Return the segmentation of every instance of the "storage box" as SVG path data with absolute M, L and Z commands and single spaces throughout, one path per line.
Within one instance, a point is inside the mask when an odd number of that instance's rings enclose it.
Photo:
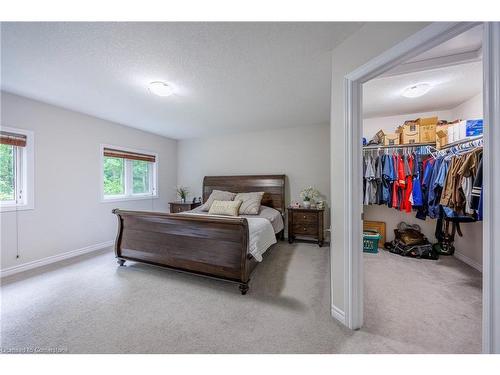
M 451 123 L 444 120 L 442 120 L 437 123 L 436 128 L 436 148 L 440 149 L 442 147 L 448 144 L 448 131 L 449 127 L 455 123 L 457 121 Z
M 402 133 L 408 132 L 411 133 L 418 132 L 419 128 L 419 124 L 418 119 L 416 120 L 409 120 L 404 122 L 404 123 L 400 128 Z
M 401 134 L 401 143 L 403 144 L 414 143 L 418 143 L 419 141 L 419 125 L 416 120 L 408 120 L 410 121 L 405 121 L 403 125 L 398 127 L 396 131 L 397 132 Z
M 402 133 L 401 136 L 402 144 L 410 144 L 419 143 L 420 141 L 420 136 L 418 130 L 417 132 L 411 133 Z
M 414 121 L 406 121 L 405 123 L 396 130 L 396 132 L 400 134 L 401 142 L 401 144 L 404 144 L 419 143 L 419 137 L 418 124 Z
M 448 144 L 451 143 L 455 142 L 459 140 L 459 128 L 460 124 L 459 122 L 457 123 L 450 124 L 450 125 L 448 129 L 448 137 L 447 142 Z
M 438 122 L 438 117 L 436 116 L 432 117 L 426 118 L 420 118 L 414 121 L 420 126 L 431 125 L 436 125 Z
M 384 132 L 383 130 L 379 130 L 375 135 L 375 136 L 379 141 L 381 144 L 383 141 L 384 136 Z
M 440 149 L 445 146 L 448 142 L 448 132 L 447 127 L 443 127 L 443 129 L 438 130 L 436 133 L 436 148 L 439 149 Z
M 483 134 L 483 119 L 478 119 L 476 120 L 467 120 L 466 123 L 466 137 L 478 136 Z
M 438 117 L 432 117 L 430 118 L 422 118 L 416 120 L 419 126 L 418 125 L 420 137 L 419 143 L 427 143 L 434 142 L 436 138 L 436 128 L 438 121 Z
M 363 231 L 363 251 L 369 253 L 378 253 L 378 245 L 380 238 L 381 237 L 379 233 L 373 230 L 366 230 L 368 231 Z
M 456 141 L 462 140 L 466 138 L 466 121 L 460 121 L 458 124 L 458 134 L 455 134 Z
M 364 220 L 363 223 L 363 231 L 365 232 L 371 230 L 373 230 L 379 233 L 381 237 L 379 241 L 378 246 L 380 248 L 384 248 L 384 245 L 386 241 L 386 224 L 385 222 L 375 221 Z
M 420 126 L 419 130 L 420 136 L 420 143 L 427 143 L 434 142 L 436 137 L 436 124 L 431 124 L 427 125 L 424 125 Z
M 400 133 L 385 133 L 384 136 L 384 145 L 386 146 L 395 145 L 399 145 L 400 143 Z

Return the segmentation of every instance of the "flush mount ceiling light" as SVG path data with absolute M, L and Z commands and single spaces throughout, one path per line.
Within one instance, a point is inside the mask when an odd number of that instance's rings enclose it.
M 426 94 L 432 87 L 429 83 L 419 83 L 408 87 L 403 90 L 402 95 L 403 96 L 407 98 L 414 98 L 422 96 Z
M 173 94 L 173 87 L 164 82 L 158 81 L 154 81 L 149 84 L 149 88 L 150 92 L 158 96 L 165 97 L 169 96 Z

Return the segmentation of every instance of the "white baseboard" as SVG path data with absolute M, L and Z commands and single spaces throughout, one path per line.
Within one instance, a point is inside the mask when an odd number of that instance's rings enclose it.
M 332 305 L 331 312 L 333 317 L 344 325 L 345 325 L 345 312 L 337 307 Z
M 454 255 L 456 258 L 467 264 L 482 273 L 482 264 L 479 263 L 465 255 L 459 252 L 455 252 Z
M 4 269 L 0 270 L 0 278 L 6 277 L 17 273 L 40 267 L 46 265 L 64 260 L 95 251 L 114 245 L 114 241 L 106 241 L 106 242 L 95 244 L 71 251 L 29 262 L 19 265 L 14 266 Z

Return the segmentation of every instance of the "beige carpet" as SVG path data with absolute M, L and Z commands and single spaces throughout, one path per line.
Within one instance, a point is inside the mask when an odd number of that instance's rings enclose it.
M 1 345 L 3 351 L 20 350 L 58 351 L 76 353 L 475 353 L 480 351 L 481 303 L 481 274 L 453 258 L 444 258 L 437 262 L 408 259 L 383 252 L 377 255 L 366 255 L 365 328 L 353 333 L 330 318 L 329 267 L 328 248 L 302 243 L 290 244 L 283 242 L 276 246 L 255 272 L 248 295 L 241 297 L 236 286 L 139 264 L 127 263 L 129 267 L 118 267 L 110 249 L 3 279 L 1 313 Z

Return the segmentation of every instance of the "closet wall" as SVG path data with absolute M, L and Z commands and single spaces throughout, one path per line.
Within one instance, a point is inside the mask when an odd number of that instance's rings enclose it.
M 401 125 L 405 120 L 414 119 L 421 117 L 426 117 L 437 116 L 441 119 L 452 120 L 459 118 L 465 119 L 482 118 L 483 107 L 482 98 L 482 92 L 456 107 L 449 110 L 415 113 L 388 117 L 368 118 L 363 120 L 363 136 L 369 141 L 377 131 L 381 129 L 388 132 L 393 132 L 397 125 Z M 420 225 L 424 234 L 428 237 L 431 242 L 437 241 L 434 235 L 435 229 L 436 221 L 428 218 L 425 221 L 415 218 L 415 211 L 409 214 L 395 210 L 386 206 L 364 206 L 365 220 L 378 221 L 382 221 L 386 223 L 386 241 L 392 241 L 394 238 L 393 230 L 399 222 L 404 221 L 408 223 Z M 461 226 L 464 237 L 456 236 L 455 244 L 456 250 L 455 255 L 460 259 L 477 269 L 481 270 L 482 262 L 482 222 L 464 224 Z

